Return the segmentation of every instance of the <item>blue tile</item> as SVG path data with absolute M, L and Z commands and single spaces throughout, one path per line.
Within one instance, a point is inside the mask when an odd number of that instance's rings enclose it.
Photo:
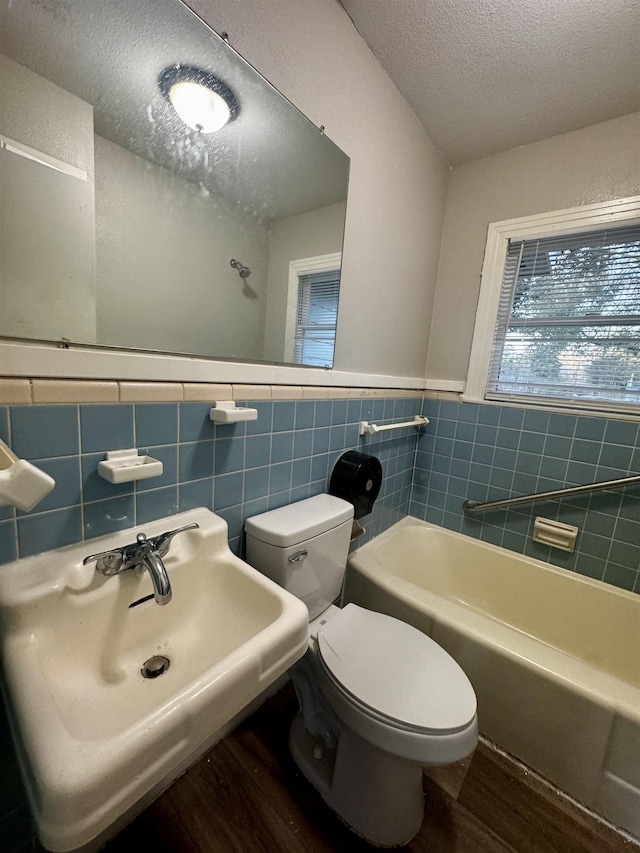
M 605 435 L 605 443 L 633 446 L 636 442 L 638 431 L 638 426 L 636 423 L 623 421 L 614 421 L 610 420 L 607 424 Z
M 11 562 L 17 558 L 16 544 L 15 527 L 13 521 L 0 522 L 0 563 Z
M 146 480 L 140 480 L 136 482 L 136 491 L 140 492 L 168 486 L 176 484 L 178 479 L 178 446 L 175 444 L 164 446 L 145 447 L 139 448 L 141 455 L 148 455 L 163 463 L 163 471 L 162 475 L 150 478 Z
M 547 437 L 545 442 L 544 451 L 545 455 L 564 460 L 568 460 L 572 444 L 571 438 L 554 435 L 549 434 Z
M 294 432 L 281 432 L 272 434 L 271 445 L 271 460 L 272 464 L 291 460 L 293 456 L 293 446 Z
M 334 425 L 345 424 L 347 420 L 348 402 L 345 400 L 334 400 L 332 406 L 331 424 Z M 388 416 L 385 412 L 385 418 L 393 418 L 393 400 L 387 400 L 386 402 L 391 404 L 391 410 Z
M 263 467 L 245 471 L 244 478 L 244 497 L 245 501 L 249 501 L 264 497 L 268 495 L 269 487 L 269 477 L 270 471 L 268 467 Z
M 616 524 L 614 536 L 615 540 L 633 545 L 640 545 L 640 521 L 634 521 L 622 518 L 619 518 Z
M 568 462 L 566 475 L 567 483 L 581 485 L 596 481 L 596 467 L 590 464 L 571 461 Z
M 247 422 L 247 435 L 254 435 L 268 433 L 272 432 L 273 402 L 260 401 L 259 402 L 251 403 L 251 407 L 256 409 L 258 413 L 257 420 Z
M 524 415 L 523 426 L 523 430 L 531 432 L 546 433 L 548 429 L 549 417 L 549 413 L 537 410 L 526 410 Z
M 302 430 L 295 433 L 294 441 L 293 456 L 294 459 L 301 459 L 312 455 L 313 439 L 313 430 Z
M 269 464 L 271 455 L 271 435 L 260 435 L 258 436 L 247 436 L 245 450 L 245 465 L 247 469 L 264 466 Z
M 453 447 L 453 457 L 455 458 L 467 460 L 467 461 L 471 459 L 474 445 L 469 442 L 455 440 Z
M 290 493 L 288 489 L 286 491 L 270 494 L 268 501 L 268 509 L 271 510 L 290 504 Z
M 607 423 L 605 419 L 596 417 L 582 417 L 578 417 L 575 432 L 575 438 L 579 438 L 599 442 L 603 439 Z
M 323 491 L 326 489 L 326 481 L 328 474 L 328 470 L 329 453 L 322 453 L 312 457 L 311 462 L 311 482 L 319 481 L 322 480 L 324 484 L 323 487 Z
M 104 453 L 81 455 L 82 498 L 85 503 L 120 496 L 134 492 L 134 482 L 129 482 L 118 484 L 111 484 L 98 474 L 98 463 L 104 459 Z
M 241 472 L 222 475 L 216 477 L 214 483 L 214 507 L 215 511 L 241 503 L 243 499 L 243 484 L 244 478 Z
M 514 450 L 497 447 L 494 452 L 493 463 L 494 467 L 511 470 L 515 467 L 517 455 L 516 451 Z
M 87 539 L 104 535 L 121 530 L 133 527 L 135 523 L 134 506 L 134 499 L 133 494 L 101 501 L 86 504 L 84 508 L 84 534 Z
M 243 507 L 243 514 L 245 520 L 261 514 L 268 510 L 268 499 L 266 496 L 253 500 L 244 502 Z
M 473 403 L 462 403 L 458 416 L 458 420 L 476 424 L 477 422 L 480 408 L 479 404 Z
M 601 449 L 601 443 L 579 439 L 574 439 L 571 449 L 570 458 L 575 461 L 588 463 L 593 465 L 597 464 Z
M 488 465 L 492 465 L 494 453 L 494 448 L 484 445 L 475 445 L 473 450 L 472 457 L 472 462 Z
M 561 414 L 551 414 L 549 420 L 548 432 L 553 435 L 571 437 L 573 436 L 576 428 L 577 422 L 577 416 Z
M 178 406 L 174 403 L 163 403 L 159 404 L 135 404 L 135 443 L 137 447 L 175 444 L 178 440 Z
M 605 569 L 603 580 L 608 583 L 629 591 L 633 590 L 638 576 L 638 571 L 626 566 L 619 566 L 609 562 Z
M 224 519 L 227 524 L 228 530 L 228 539 L 234 539 L 238 537 L 242 534 L 244 521 L 243 510 L 243 506 L 238 505 L 219 509 L 218 514 Z
M 133 418 L 133 405 L 84 405 L 80 406 L 81 445 L 84 453 L 130 448 L 134 446 Z
M 216 475 L 230 473 L 240 471 L 244 469 L 245 452 L 245 439 L 219 439 L 215 441 L 214 460 L 214 471 Z
M 33 512 L 42 512 L 67 506 L 78 505 L 81 501 L 80 478 L 80 461 L 78 456 L 72 456 L 38 460 L 37 467 L 55 479 L 55 488 L 34 508 Z M 16 515 L 21 516 L 29 514 L 18 510 Z
M 178 511 L 178 487 L 175 485 L 169 487 L 161 488 L 139 493 L 136 496 L 136 524 L 138 525 L 147 523 L 162 518 L 176 514 Z
M 524 411 L 516 408 L 508 408 L 506 407 L 502 409 L 500 419 L 500 428 L 507 428 L 517 430 L 521 430 L 524 420 Z
M 202 507 L 209 509 L 213 509 L 213 478 L 204 478 L 206 479 L 192 481 L 187 483 L 180 484 L 178 489 L 179 511 L 182 512 L 192 509 Z
M 236 422 L 238 423 L 220 424 L 214 425 L 214 435 L 216 439 L 228 438 L 233 438 L 242 439 L 247 433 L 247 425 L 243 422 Z
M 323 427 L 321 428 L 315 428 L 313 436 L 313 451 L 314 455 L 326 453 L 329 449 L 330 439 L 330 427 Z
M 307 498 L 310 496 L 309 491 L 309 484 L 305 484 L 291 489 L 290 494 L 290 502 L 293 503 Z
M 500 427 L 498 431 L 496 442 L 497 446 L 507 449 L 511 449 L 514 450 L 518 448 L 521 435 L 521 433 L 513 429 L 504 428 Z
M 59 548 L 82 540 L 82 529 L 81 510 L 79 506 L 74 506 L 45 513 L 28 516 L 18 519 L 17 523 L 19 550 L 20 557 L 24 557 L 45 551 Z
M 314 426 L 315 410 L 315 401 L 310 401 L 304 400 L 296 402 L 295 429 L 298 430 L 305 429 L 309 429 Z
M 210 403 L 204 403 L 189 402 L 180 404 L 179 409 L 179 442 L 189 442 L 214 439 L 214 425 L 209 416 L 211 407 Z
M 479 444 L 492 445 L 496 445 L 497 429 L 495 426 L 479 425 L 476 427 L 475 436 L 475 442 Z
M 310 458 L 306 457 L 305 458 L 294 460 L 292 468 L 292 479 L 291 483 L 292 487 L 298 487 L 309 483 L 310 479 L 311 462 Z
M 525 432 L 523 431 L 520 436 L 520 440 L 518 450 L 526 452 L 540 454 L 542 453 L 545 443 L 546 436 L 544 434 L 535 432 Z
M 434 434 L 440 437 L 447 438 L 453 438 L 459 430 L 459 438 L 472 441 L 475 434 L 475 425 L 463 423 L 459 423 L 447 420 L 440 420 L 437 425 Z
M 287 401 L 286 402 L 278 401 L 273 404 L 273 424 L 272 426 L 273 432 L 289 431 L 294 428 L 295 421 L 296 403 Z
M 633 451 L 631 447 L 627 446 L 611 444 L 603 444 L 598 464 L 602 466 L 626 470 L 628 470 L 630 465 Z
M 456 426 L 455 435 L 456 440 L 471 442 L 473 442 L 475 438 L 476 425 L 471 423 L 462 422 L 458 422 Z M 437 433 L 440 437 L 440 428 Z
M 317 427 L 329 426 L 331 423 L 332 407 L 330 401 L 323 400 L 319 401 L 316 401 L 315 408 L 315 417 L 314 426 Z
M 77 454 L 79 449 L 78 430 L 78 411 L 76 406 L 62 406 L 53 405 L 49 406 L 10 407 L 11 437 L 12 449 L 18 457 L 27 459 L 46 458 L 57 456 L 68 456 Z
M 331 451 L 344 450 L 345 446 L 345 434 L 346 430 L 344 425 L 338 426 L 337 425 L 330 428 L 330 435 L 329 450 Z
M 192 443 L 180 444 L 178 449 L 179 455 L 179 482 L 185 482 L 190 480 L 201 479 L 212 476 L 213 474 L 214 441 L 201 441 Z
M 579 554 L 576 566 L 576 573 L 586 577 L 602 581 L 604 574 L 606 562 L 590 555 L 585 555 Z
M 600 559 L 606 559 L 612 541 L 607 537 L 597 535 L 588 531 L 583 531 L 580 540 L 579 546 L 581 554 L 587 554 Z
M 271 466 L 269 492 L 272 494 L 289 489 L 291 480 L 292 466 L 291 462 L 276 464 Z
M 348 402 L 347 407 L 347 422 L 352 423 L 358 423 L 362 418 L 361 414 L 362 402 L 360 399 L 353 399 Z

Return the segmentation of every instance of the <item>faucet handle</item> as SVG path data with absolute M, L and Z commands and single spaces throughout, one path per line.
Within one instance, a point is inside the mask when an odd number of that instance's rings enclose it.
M 199 523 L 193 523 L 171 531 L 166 532 L 148 540 L 149 545 L 155 550 L 159 557 L 164 557 L 168 553 L 173 537 L 179 533 L 190 530 L 199 528 Z
M 119 573 L 125 561 L 124 549 L 114 549 L 114 550 L 102 552 L 88 556 L 83 559 L 83 566 L 95 561 L 96 563 L 96 570 L 105 575 L 110 576 Z

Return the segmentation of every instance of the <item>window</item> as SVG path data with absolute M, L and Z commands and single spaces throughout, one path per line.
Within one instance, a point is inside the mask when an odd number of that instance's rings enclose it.
M 625 410 L 640 407 L 640 199 L 628 199 L 617 202 L 490 225 L 467 394 L 475 399 L 541 402 L 553 404 Z
M 341 253 L 297 260 L 290 263 L 289 287 L 289 302 L 287 314 L 287 330 L 286 335 L 288 358 L 292 363 L 323 367 L 332 367 L 333 363 L 340 282 Z

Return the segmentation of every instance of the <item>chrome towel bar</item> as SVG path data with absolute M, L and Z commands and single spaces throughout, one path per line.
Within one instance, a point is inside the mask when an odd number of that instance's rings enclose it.
M 549 500 L 558 497 L 565 497 L 604 490 L 640 485 L 640 474 L 629 477 L 555 490 L 488 502 L 484 503 L 467 499 L 463 503 L 463 510 L 468 513 L 479 513 L 526 503 Z

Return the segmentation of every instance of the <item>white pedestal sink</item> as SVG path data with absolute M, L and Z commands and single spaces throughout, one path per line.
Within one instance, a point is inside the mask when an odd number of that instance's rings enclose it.
M 197 509 L 112 535 L 0 566 L 0 625 L 6 700 L 40 842 L 53 852 L 93 848 L 147 802 L 229 729 L 229 724 L 307 650 L 308 612 L 302 603 L 232 554 L 228 546 L 226 522 L 206 509 Z M 174 593 L 170 604 L 160 607 L 151 599 L 129 607 L 152 592 L 150 577 L 132 570 L 107 578 L 81 562 L 86 555 L 133 543 L 141 530 L 149 537 L 196 521 L 201 528 L 177 535 L 164 561 Z M 161 655 L 171 661 L 166 673 L 150 680 L 140 673 L 147 659 Z

